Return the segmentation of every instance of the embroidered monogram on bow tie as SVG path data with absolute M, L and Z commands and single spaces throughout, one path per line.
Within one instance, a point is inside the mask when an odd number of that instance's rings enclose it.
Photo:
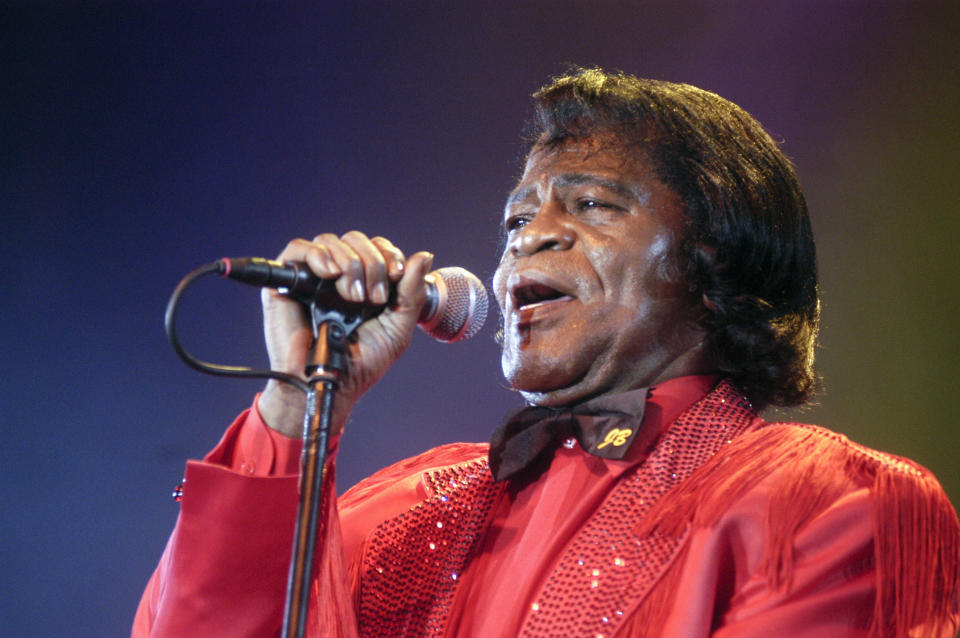
M 602 449 L 608 445 L 621 446 L 625 444 L 633 433 L 633 430 L 629 428 L 621 429 L 615 427 L 607 433 L 602 443 L 596 447 L 598 449 Z
M 491 439 L 490 458 L 491 471 L 497 481 L 505 480 L 523 473 L 527 479 L 534 480 L 549 462 L 560 441 L 574 436 L 584 451 L 592 455 L 609 459 L 623 459 L 640 429 L 648 390 L 644 388 L 608 397 L 602 397 L 568 409 L 560 409 L 532 406 L 520 410 L 510 417 L 506 423 L 495 430 Z

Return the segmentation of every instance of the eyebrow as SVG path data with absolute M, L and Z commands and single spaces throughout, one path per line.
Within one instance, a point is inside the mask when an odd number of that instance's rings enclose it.
M 591 184 L 610 190 L 624 197 L 636 200 L 641 199 L 634 189 L 619 181 L 582 173 L 564 173 L 555 178 L 554 184 L 561 188 Z M 506 207 L 524 200 L 537 191 L 537 184 L 529 184 L 511 192 L 506 201 Z

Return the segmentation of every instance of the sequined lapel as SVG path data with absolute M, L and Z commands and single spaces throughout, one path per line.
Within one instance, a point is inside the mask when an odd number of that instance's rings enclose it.
M 748 402 L 730 384 L 723 382 L 706 397 L 686 411 L 666 432 L 646 461 L 626 475 L 571 542 L 531 606 L 521 632 L 521 636 L 612 636 L 643 600 L 682 547 L 685 536 L 671 537 L 655 534 L 642 538 L 635 536 L 633 529 L 655 502 L 717 452 L 723 445 L 751 428 L 756 421 Z

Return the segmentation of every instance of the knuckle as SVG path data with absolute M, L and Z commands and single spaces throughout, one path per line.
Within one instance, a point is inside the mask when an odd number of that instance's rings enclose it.
M 345 241 L 351 240 L 355 240 L 368 241 L 367 236 L 363 233 L 357 230 L 351 230 L 342 235 L 341 239 Z
M 301 238 L 297 238 L 290 240 L 279 254 L 277 259 L 282 259 L 285 255 L 301 253 L 310 245 L 310 242 Z
M 378 238 L 383 240 L 379 241 L 374 240 L 376 245 L 382 253 L 394 258 L 401 257 L 403 253 L 393 244 L 389 240 Z

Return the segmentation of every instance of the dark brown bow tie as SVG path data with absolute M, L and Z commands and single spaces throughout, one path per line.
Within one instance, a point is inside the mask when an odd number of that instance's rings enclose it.
M 619 400 L 609 401 L 594 400 L 572 408 L 560 409 L 536 406 L 525 407 L 510 416 L 507 421 L 493 432 L 490 445 L 490 467 L 495 481 L 501 481 L 516 477 L 523 472 L 525 479 L 535 480 L 547 465 L 558 445 L 565 439 L 575 437 L 585 451 L 595 456 L 612 459 L 623 459 L 642 424 L 647 388 L 626 392 Z

